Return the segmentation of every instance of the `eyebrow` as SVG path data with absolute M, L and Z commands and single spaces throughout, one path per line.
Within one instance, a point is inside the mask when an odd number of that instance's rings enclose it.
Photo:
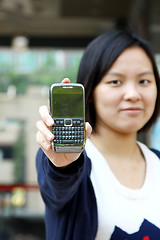
M 121 77 L 125 76 L 125 74 L 113 71 L 111 71 L 107 73 L 107 75 L 120 76 Z M 154 74 L 152 71 L 149 70 L 142 72 L 136 75 L 140 76 L 147 75 L 147 74 L 151 75 L 155 75 Z
M 151 71 L 145 71 L 143 72 L 137 75 L 139 75 L 140 76 L 150 74 L 148 75 L 153 75 L 155 74 Z
M 120 76 L 121 77 L 122 75 L 122 77 L 126 75 L 121 73 L 115 72 L 108 72 L 107 75 Z

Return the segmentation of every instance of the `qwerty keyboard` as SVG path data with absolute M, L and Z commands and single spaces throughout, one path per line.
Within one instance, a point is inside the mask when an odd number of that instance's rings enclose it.
M 54 125 L 52 129 L 53 129 L 54 138 L 53 142 L 59 144 L 83 144 L 84 140 L 84 120 L 82 119 L 73 119 L 67 118 L 65 119 L 54 119 Z

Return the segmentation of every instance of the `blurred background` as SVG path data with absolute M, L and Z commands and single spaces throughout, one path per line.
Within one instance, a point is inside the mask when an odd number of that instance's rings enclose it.
M 116 27 L 123 28 L 128 25 L 136 32 L 149 41 L 155 54 L 157 63 L 160 69 L 160 0 L 111 0 L 83 0 L 79 1 L 71 0 L 0 0 L 0 239 L 7 240 L 40 240 L 45 239 L 44 218 L 44 206 L 39 191 L 37 180 L 35 165 L 35 158 L 38 148 L 35 139 L 36 132 L 35 123 L 39 118 L 38 109 L 41 104 L 48 104 L 48 89 L 51 84 L 55 82 L 60 82 L 65 77 L 69 77 L 73 83 L 76 81 L 77 71 L 81 57 L 86 46 L 93 38 L 102 33 Z M 159 119 L 149 133 L 139 136 L 140 140 L 160 150 L 160 121 Z

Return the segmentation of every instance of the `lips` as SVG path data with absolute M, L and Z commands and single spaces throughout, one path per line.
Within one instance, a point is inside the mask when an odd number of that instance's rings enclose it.
M 142 108 L 136 107 L 128 107 L 130 108 L 125 108 L 121 110 L 123 111 L 142 111 Z
M 125 108 L 122 108 L 121 111 L 122 112 L 134 115 L 136 115 L 142 112 L 144 110 L 142 108 L 138 107 L 129 107 Z

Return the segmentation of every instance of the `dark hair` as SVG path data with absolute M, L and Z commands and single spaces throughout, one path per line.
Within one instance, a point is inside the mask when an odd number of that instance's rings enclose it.
M 103 34 L 94 39 L 88 46 L 85 51 L 82 58 L 80 63 L 77 82 L 83 84 L 85 89 L 86 113 L 86 121 L 89 121 L 92 126 L 93 130 L 94 130 L 96 122 L 96 117 L 95 108 L 92 100 L 91 102 L 92 94 L 94 89 L 101 80 L 117 58 L 126 48 L 133 46 L 138 46 L 142 48 L 146 53 L 150 60 L 152 64 L 157 87 L 157 96 L 155 108 L 153 115 L 150 119 L 141 130 L 146 130 L 155 122 L 158 117 L 160 109 L 160 80 L 156 63 L 152 52 L 147 42 L 135 34 L 125 30 L 113 30 Z

